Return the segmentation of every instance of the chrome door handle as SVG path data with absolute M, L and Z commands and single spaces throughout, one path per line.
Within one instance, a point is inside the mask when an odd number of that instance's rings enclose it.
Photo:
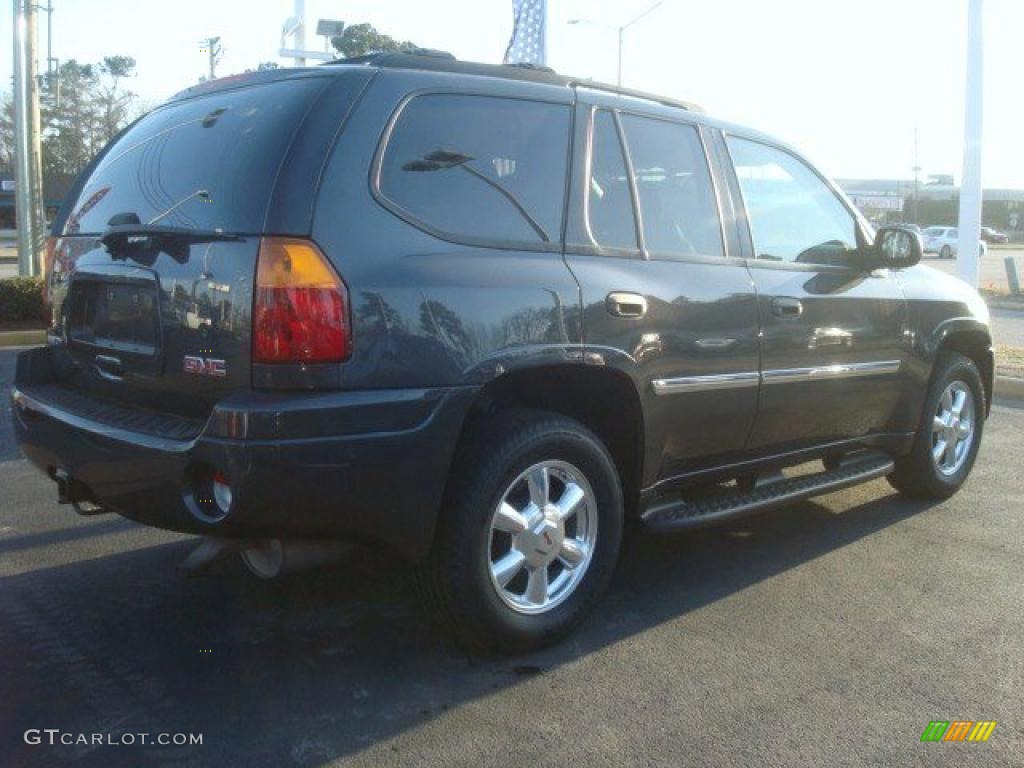
M 803 311 L 803 306 L 799 299 L 791 297 L 776 297 L 772 302 L 772 310 L 775 315 L 784 318 L 797 318 L 801 316 Z
M 119 358 L 112 356 L 99 354 L 94 357 L 95 370 L 102 378 L 113 381 L 119 381 L 123 380 L 124 369 L 122 362 Z
M 606 311 L 613 316 L 627 318 L 641 318 L 647 313 L 647 301 L 645 297 L 639 294 L 628 292 L 613 292 L 606 295 Z

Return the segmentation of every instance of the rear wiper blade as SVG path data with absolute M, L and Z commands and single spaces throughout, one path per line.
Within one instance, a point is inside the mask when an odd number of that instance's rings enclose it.
M 134 240 L 155 239 L 161 239 L 192 243 L 235 240 L 242 239 L 237 235 L 231 234 L 218 230 L 205 230 L 152 224 L 130 223 L 109 226 L 101 235 L 100 240 L 107 247 L 117 247 Z

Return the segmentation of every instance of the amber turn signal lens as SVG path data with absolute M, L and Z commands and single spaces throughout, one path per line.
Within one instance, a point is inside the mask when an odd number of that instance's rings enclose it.
M 347 289 L 326 258 L 312 241 L 290 238 L 264 238 L 261 242 L 257 270 L 253 341 L 254 360 L 259 363 L 318 363 L 341 362 L 351 356 L 351 333 Z

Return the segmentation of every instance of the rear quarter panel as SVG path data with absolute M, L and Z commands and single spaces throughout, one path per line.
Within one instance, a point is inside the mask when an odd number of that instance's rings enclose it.
M 381 71 L 368 88 L 328 161 L 316 203 L 312 236 L 334 264 L 350 291 L 354 329 L 354 358 L 343 367 L 342 386 L 348 388 L 476 386 L 515 368 L 546 363 L 577 362 L 580 358 L 579 290 L 557 247 L 545 252 L 454 244 L 424 232 L 385 208 L 371 193 L 371 177 L 376 151 L 395 111 L 411 92 L 471 93 L 572 103 L 572 92 L 567 88 L 425 72 Z

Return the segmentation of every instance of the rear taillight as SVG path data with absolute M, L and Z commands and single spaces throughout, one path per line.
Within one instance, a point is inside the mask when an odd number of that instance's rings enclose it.
M 261 242 L 258 261 L 253 326 L 253 358 L 256 363 L 319 363 L 340 362 L 350 357 L 352 342 L 347 289 L 315 244 L 309 241 L 289 238 L 264 238 Z

